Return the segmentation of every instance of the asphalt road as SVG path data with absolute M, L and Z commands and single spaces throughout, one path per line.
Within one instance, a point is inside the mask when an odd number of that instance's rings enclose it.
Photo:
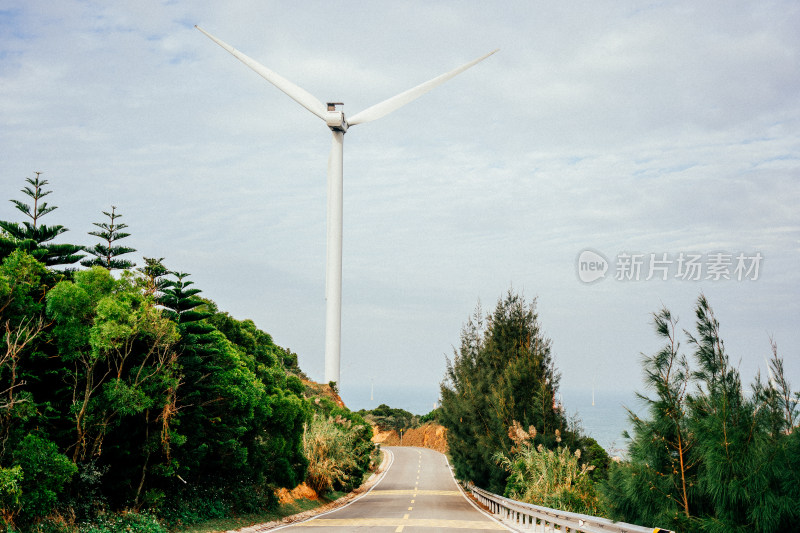
M 430 449 L 410 447 L 385 447 L 393 456 L 393 462 L 383 477 L 370 492 L 346 506 L 316 517 L 308 521 L 282 528 L 292 533 L 329 531 L 334 532 L 403 532 L 410 533 L 433 532 L 477 532 L 510 531 L 506 527 L 476 509 L 459 490 L 451 474 L 444 455 Z

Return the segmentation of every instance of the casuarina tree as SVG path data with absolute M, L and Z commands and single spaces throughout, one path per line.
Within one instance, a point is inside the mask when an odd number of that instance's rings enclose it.
M 484 318 L 479 306 L 462 330 L 460 347 L 456 350 L 452 361 L 448 361 L 446 377 L 441 386 L 442 403 L 441 422 L 448 430 L 448 444 L 458 478 L 472 481 L 494 492 L 503 492 L 508 474 L 493 458 L 496 453 L 509 454 L 513 443 L 508 435 L 508 428 L 515 423 L 538 428 L 537 441 L 552 449 L 563 436 L 567 443 L 574 445 L 574 435 L 567 431 L 565 417 L 555 401 L 559 379 L 551 353 L 551 343 L 541 330 L 534 300 L 528 304 L 522 296 L 509 291 L 505 297 L 499 300 L 493 313 Z
M 675 333 L 677 321 L 667 309 L 654 315 L 656 331 L 666 342 L 662 350 L 643 359 L 645 382 L 654 395 L 640 395 L 649 409 L 642 417 L 631 415 L 634 430 L 628 450 L 629 460 L 612 467 L 603 490 L 607 509 L 612 518 L 645 525 L 657 525 L 681 532 L 710 531 L 794 531 L 800 515 L 800 433 L 795 426 L 798 415 L 797 394 L 792 392 L 783 372 L 783 364 L 773 343 L 773 357 L 770 363 L 771 379 L 765 384 L 757 377 L 751 395 L 744 392 L 739 370 L 730 360 L 721 337 L 719 323 L 706 298 L 701 295 L 695 308 L 695 333 L 684 332 L 693 351 L 693 365 L 681 354 Z

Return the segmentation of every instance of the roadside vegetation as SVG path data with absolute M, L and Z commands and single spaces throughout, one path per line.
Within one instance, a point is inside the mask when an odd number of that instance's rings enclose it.
M 22 190 L 26 200 L 11 200 L 20 213 L 21 222 L 0 222 L 0 529 L 54 533 L 179 530 L 203 521 L 275 511 L 278 505 L 276 490 L 316 479 L 321 493 L 356 487 L 373 462 L 370 425 L 306 382 L 297 364 L 297 355 L 276 343 L 250 320 L 237 320 L 203 297 L 185 272 L 168 269 L 163 258 L 145 258 L 140 267 L 124 257 L 136 251 L 119 243 L 128 237 L 118 209 L 112 206 L 90 235 L 100 241 L 92 247 L 54 242 L 68 231 L 62 226 L 42 223 L 57 207 L 48 204 L 47 182 L 37 173 Z M 334 473 L 317 468 L 328 461 L 330 453 L 342 467 Z M 326 440 L 319 435 L 333 435 L 334 447 L 308 445 Z
M 403 409 L 399 408 L 392 408 L 385 404 L 382 404 L 371 410 L 363 410 L 357 411 L 366 421 L 375 426 L 381 431 L 389 431 L 394 430 L 399 434 L 406 430 L 419 427 L 423 421 L 421 417 Z
M 509 437 L 514 444 L 510 458 L 500 452 L 495 454 L 494 459 L 509 473 L 504 494 L 506 497 L 546 507 L 590 515 L 597 515 L 599 511 L 598 497 L 590 474 L 596 467 L 581 462 L 581 448 L 576 449 L 573 453 L 567 446 L 559 446 L 554 450 L 545 448 L 543 444 L 533 445 L 537 432 L 535 428 L 523 429 L 517 422 L 509 430 Z M 560 434 L 555 439 L 560 444 Z
M 438 451 L 442 453 L 447 453 L 447 431 L 438 421 L 439 407 L 424 415 L 416 415 L 402 409 L 394 408 L 382 404 L 371 410 L 362 410 L 358 412 L 373 426 L 375 433 L 373 440 L 383 446 L 407 446 L 424 447 Z
M 448 446 L 456 476 L 496 493 L 504 494 L 509 476 L 508 466 L 499 457 L 511 457 L 525 448 L 555 450 L 562 446 L 581 451 L 583 462 L 599 467 L 591 473 L 592 477 L 604 475 L 609 459 L 605 451 L 590 437 L 582 435 L 577 424 L 567 420 L 562 407 L 556 401 L 560 377 L 551 354 L 551 342 L 543 332 L 536 309 L 535 300 L 527 302 L 523 296 L 509 291 L 487 315 L 478 307 L 462 329 L 460 342 L 452 360 L 448 360 L 446 376 L 441 386 L 441 407 L 438 418 L 447 429 Z M 535 428 L 526 440 L 525 446 L 518 445 L 509 434 L 512 427 Z
M 610 518 L 669 528 L 681 532 L 752 531 L 767 532 L 796 530 L 800 515 L 800 436 L 798 429 L 800 394 L 791 390 L 776 343 L 771 342 L 771 356 L 766 376 L 757 375 L 748 392 L 744 388 L 738 368 L 731 363 L 720 333 L 720 325 L 705 297 L 700 295 L 695 310 L 695 333 L 683 332 L 692 353 L 691 360 L 680 348 L 677 318 L 664 308 L 653 316 L 656 333 L 664 342 L 663 348 L 655 354 L 643 357 L 644 375 L 650 394 L 640 396 L 648 404 L 648 416 L 642 419 L 631 414 L 633 431 L 628 449 L 629 461 L 612 466 L 601 491 Z
M 306 424 L 303 439 L 303 448 L 309 463 L 307 470 L 306 484 L 319 495 L 335 491 L 348 492 L 360 486 L 365 472 L 374 470 L 378 466 L 379 451 L 371 442 L 372 428 L 359 414 L 351 412 L 345 408 L 337 407 L 329 410 L 323 408 L 316 412 Z
M 765 531 L 793 531 L 800 518 L 800 410 L 800 393 L 791 391 L 776 344 L 772 342 L 767 376 L 757 376 L 747 392 L 738 370 L 729 360 L 713 310 L 704 296 L 699 297 L 695 311 L 695 333 L 683 332 L 692 351 L 691 358 L 681 350 L 677 320 L 666 308 L 653 315 L 655 331 L 665 344 L 657 353 L 641 358 L 648 393 L 639 396 L 648 406 L 647 416 L 630 415 L 634 430 L 629 439 L 627 460 L 614 463 L 592 439 L 581 434 L 579 426 L 564 419 L 561 407 L 554 402 L 559 378 L 550 354 L 551 342 L 542 335 L 533 303 L 526 305 L 522 297 L 509 292 L 485 318 L 479 308 L 462 329 L 461 341 L 442 385 L 442 421 L 448 429 L 448 445 L 458 477 L 498 493 L 534 504 L 680 532 Z

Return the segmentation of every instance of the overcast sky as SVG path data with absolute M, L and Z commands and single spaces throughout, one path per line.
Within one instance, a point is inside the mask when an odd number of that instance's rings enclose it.
M 193 28 L 195 23 L 323 100 L 342 102 L 347 116 L 499 47 L 500 52 L 395 113 L 350 130 L 345 137 L 342 372 L 340 385 L 351 408 L 368 407 L 370 381 L 377 397 L 419 412 L 431 407 L 462 325 L 479 302 L 487 312 L 509 288 L 537 301 L 541 325 L 550 338 L 564 388 L 641 390 L 640 353 L 658 349 L 650 315 L 665 305 L 691 330 L 696 297 L 705 292 L 719 318 L 727 349 L 748 384 L 769 354 L 769 338 L 775 338 L 795 388 L 800 386 L 800 12 L 797 1 L 769 2 L 497 2 L 171 2 L 10 1 L 0 9 L 0 219 L 18 221 L 21 216 L 6 199 L 22 199 L 23 180 L 40 170 L 54 192 L 47 200 L 60 207 L 45 222 L 69 227 L 61 242 L 95 243 L 87 234 L 114 204 L 133 234 L 123 243 L 138 250 L 134 257 L 164 257 L 168 268 L 189 273 L 202 294 L 239 319 L 248 318 L 299 355 L 301 367 L 312 379 L 323 380 L 326 170 L 331 134 L 324 124 Z M 579 254 L 588 248 L 595 263 L 608 265 L 604 278 L 588 284 L 578 275 Z M 680 256 L 699 255 L 700 280 L 686 279 Z M 643 260 L 640 274 L 625 268 L 627 256 Z

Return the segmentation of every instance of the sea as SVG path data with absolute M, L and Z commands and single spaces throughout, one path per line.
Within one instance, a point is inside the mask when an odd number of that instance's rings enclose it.
M 631 430 L 627 408 L 639 414 L 643 407 L 633 391 L 607 390 L 581 388 L 560 390 L 560 399 L 567 416 L 579 423 L 583 433 L 593 438 L 613 457 L 625 457 L 628 441 L 623 436 L 623 432 Z M 427 414 L 438 405 L 439 388 L 391 387 L 384 386 L 373 388 L 367 385 L 345 387 L 341 394 L 345 404 L 352 410 L 373 409 L 382 403 L 394 408 L 401 408 L 419 415 Z
M 593 438 L 613 457 L 625 457 L 628 443 L 628 439 L 624 438 L 623 433 L 627 431 L 632 432 L 628 409 L 634 413 L 641 414 L 643 410 L 642 402 L 636 396 L 634 391 L 604 390 L 594 390 L 590 389 L 567 389 L 560 391 L 562 404 L 568 417 L 578 422 L 582 429 L 582 433 Z

